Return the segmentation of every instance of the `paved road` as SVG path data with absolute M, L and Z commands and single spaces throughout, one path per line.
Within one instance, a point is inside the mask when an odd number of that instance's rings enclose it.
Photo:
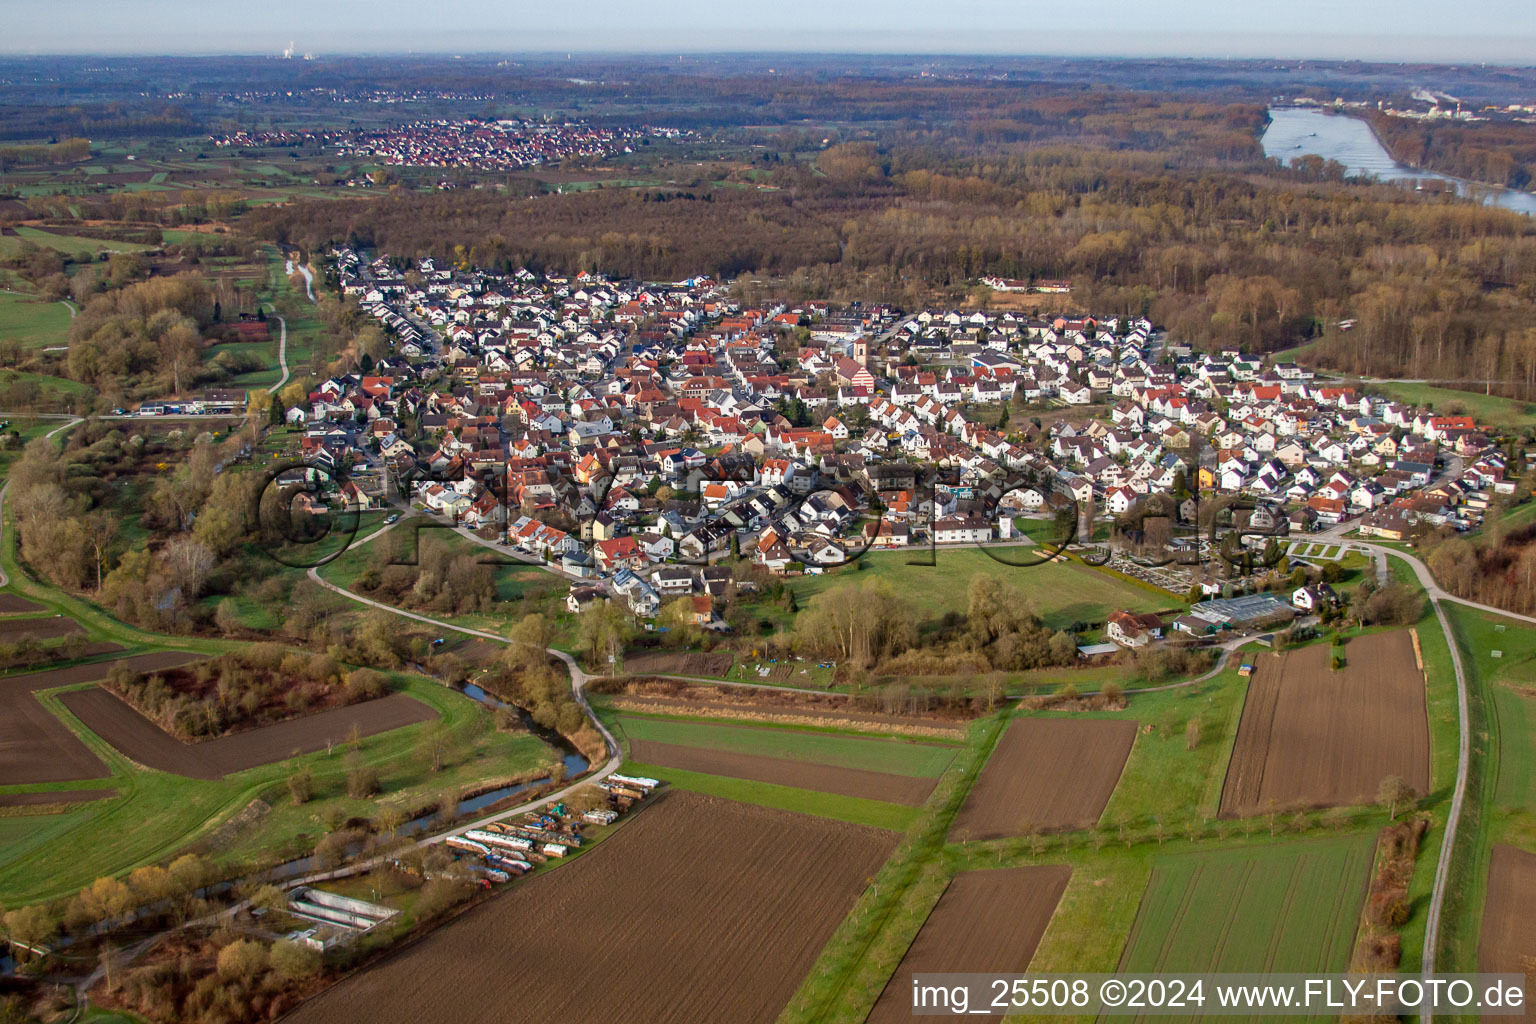
M 1458 719 L 1458 750 L 1457 771 L 1432 890 L 1421 962 L 1421 973 L 1434 973 L 1439 933 L 1452 854 L 1465 799 L 1470 761 L 1470 731 L 1467 682 L 1459 647 L 1443 606 L 1444 601 L 1453 600 L 1475 607 L 1486 607 L 1451 597 L 1440 588 L 1424 563 L 1415 556 L 1377 545 L 1363 544 L 1365 548 L 1375 553 L 1398 558 L 1408 563 L 1428 595 L 1451 654 L 1457 689 Z M 1424 1024 L 1430 1024 L 1433 1014 L 1427 1010 L 1420 1016 Z

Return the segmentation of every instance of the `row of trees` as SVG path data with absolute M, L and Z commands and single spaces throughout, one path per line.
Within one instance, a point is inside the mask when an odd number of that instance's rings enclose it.
M 387 675 L 365 667 L 345 672 L 331 654 L 308 654 L 272 644 L 258 644 L 242 651 L 225 654 L 163 673 L 140 673 L 119 664 L 109 676 L 106 685 L 166 730 L 189 740 L 214 737 L 239 729 L 269 724 L 325 706 L 355 703 L 381 697 L 391 689 Z
M 434 531 L 424 530 L 412 535 L 407 531 L 396 531 L 374 546 L 368 567 L 356 579 L 355 588 L 361 593 L 407 609 L 445 614 L 489 613 L 496 602 L 495 566 L 487 561 L 495 555 L 488 551 L 465 551 L 456 537 L 451 542 L 435 535 Z
M 1076 662 L 1076 639 L 1071 632 L 1050 630 L 1034 612 L 1028 599 L 997 576 L 978 572 L 968 584 L 966 614 L 950 614 L 921 624 L 911 604 L 882 579 L 846 583 L 823 594 L 797 616 L 792 644 L 805 655 L 834 659 L 852 671 L 869 671 L 879 675 L 946 674 L 958 672 L 1015 671 Z
M 1426 533 L 1419 538 L 1419 549 L 1440 585 L 1456 596 L 1525 614 L 1536 614 L 1536 525 L 1510 530 L 1502 528 L 1502 513 L 1496 509 L 1490 511 L 1482 537 L 1475 541 L 1449 533 Z

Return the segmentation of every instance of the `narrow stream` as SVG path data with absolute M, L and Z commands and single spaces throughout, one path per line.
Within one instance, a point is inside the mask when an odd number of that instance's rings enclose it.
M 554 730 L 543 728 L 533 721 L 526 711 L 514 705 L 502 701 L 474 683 L 463 683 L 453 688 L 493 710 L 502 709 L 516 715 L 528 730 L 561 751 L 566 780 L 576 777 L 589 770 L 590 763 L 565 737 Z M 552 782 L 550 775 L 531 780 L 495 788 L 463 799 L 457 805 L 454 817 L 459 818 L 475 813 L 525 791 Z M 266 876 L 275 882 L 301 876 L 319 869 L 313 857 L 309 856 L 280 864 L 269 871 Z M 426 831 L 442 821 L 442 813 L 435 811 L 407 821 L 399 830 L 399 835 L 411 835 Z M 356 850 L 348 850 L 349 855 L 361 851 L 360 844 Z

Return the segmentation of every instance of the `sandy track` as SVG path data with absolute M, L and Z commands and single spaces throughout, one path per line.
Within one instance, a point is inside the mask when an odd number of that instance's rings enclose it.
M 436 718 L 435 710 L 401 693 L 196 744 L 182 743 L 158 727 L 121 699 L 99 687 L 65 693 L 61 698 L 67 708 L 89 728 L 130 759 L 149 768 L 199 779 L 218 779 L 230 774 L 347 741 L 355 726 L 364 737 Z
M 635 762 L 823 792 L 914 806 L 922 804 L 932 791 L 938 780 L 819 764 L 803 761 L 643 740 L 631 740 L 631 757 Z
M 1091 827 L 1097 822 L 1109 800 L 1134 743 L 1137 725 L 1134 721 L 1115 719 L 1016 718 L 1011 722 L 956 817 L 950 836 L 952 840 L 993 839 L 1036 832 Z

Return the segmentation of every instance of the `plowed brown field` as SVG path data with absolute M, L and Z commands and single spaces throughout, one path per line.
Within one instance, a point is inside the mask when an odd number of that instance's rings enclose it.
M 1531 1004 L 1530 997 L 1536 986 L 1536 855 L 1505 844 L 1494 847 L 1489 870 L 1478 954 L 1480 971 L 1501 973 L 1523 973 L 1526 979 L 1527 1011 L 1524 1017 L 1484 1018 L 1495 1020 L 1536 1020 L 1536 1004 Z
M 630 757 L 637 762 L 792 787 L 914 806 L 920 806 L 936 785 L 937 779 L 913 777 L 778 758 L 643 740 L 632 739 Z
M 570 864 L 516 885 L 365 972 L 351 977 L 297 1009 L 287 1024 L 333 1024 L 340 1021 L 411 1021 L 417 1024 L 504 1024 L 509 1021 L 624 1024 L 766 1024 L 775 1020 L 862 889 L 896 843 L 890 833 L 678 791 L 665 792 L 609 840 Z
M 83 628 L 73 619 L 60 616 L 29 618 L 0 619 L 0 643 L 13 643 L 25 637 L 36 639 L 49 639 L 83 632 Z
M 993 839 L 1036 832 L 1090 827 L 1098 821 L 1116 785 L 1135 738 L 1137 723 L 1125 719 L 1015 718 L 1008 727 L 956 817 L 950 836 L 953 840 Z
M 661 714 L 682 714 L 690 717 L 728 719 L 743 721 L 782 721 L 861 729 L 865 731 L 891 731 L 916 735 L 932 735 L 953 738 L 964 732 L 968 723 L 931 718 L 886 715 L 836 707 L 780 705 L 743 698 L 739 700 L 704 700 L 681 697 L 636 696 L 626 695 L 603 698 L 612 706 L 619 709 Z
M 175 652 L 164 652 L 8 677 L 0 679 L 0 785 L 8 785 L 104 778 L 110 773 L 104 764 L 57 718 L 32 695 L 37 691 L 105 678 L 116 664 L 129 664 L 142 672 L 194 660 L 197 656 Z
M 66 707 L 90 729 L 136 763 L 154 769 L 193 778 L 212 779 L 287 758 L 296 752 L 306 753 L 344 742 L 356 728 L 364 737 L 436 718 L 435 710 L 401 693 L 200 743 L 185 744 L 172 737 L 115 695 L 98 688 L 68 692 L 60 697 Z
M 32 806 L 87 802 L 108 798 L 118 795 L 116 789 L 93 789 L 91 790 L 61 790 L 0 794 L 0 807 Z
M 625 671 L 636 675 L 649 674 L 723 677 L 730 669 L 735 658 L 730 652 L 692 652 L 688 653 L 668 652 L 645 652 L 626 655 L 624 661 Z
M 0 597 L 0 614 L 7 614 L 25 612 L 36 612 L 44 610 L 42 606 L 26 599 L 9 593 L 2 593 Z
M 866 1019 L 867 1024 L 890 1024 L 912 1020 L 911 978 L 914 973 L 966 972 L 1007 974 L 1024 972 L 1053 914 L 1072 872 L 1066 864 L 964 872 L 953 879 L 932 911 Z M 1004 1017 L 971 1013 L 966 1019 L 1000 1021 Z
M 1407 630 L 1358 636 L 1347 643 L 1345 668 L 1330 670 L 1330 646 L 1323 644 L 1261 656 L 1251 678 L 1220 804 L 1222 817 L 1240 817 L 1299 807 L 1333 806 L 1373 802 L 1384 777 L 1400 776 L 1421 795 L 1429 790 L 1429 745 L 1423 673 L 1418 669 Z

